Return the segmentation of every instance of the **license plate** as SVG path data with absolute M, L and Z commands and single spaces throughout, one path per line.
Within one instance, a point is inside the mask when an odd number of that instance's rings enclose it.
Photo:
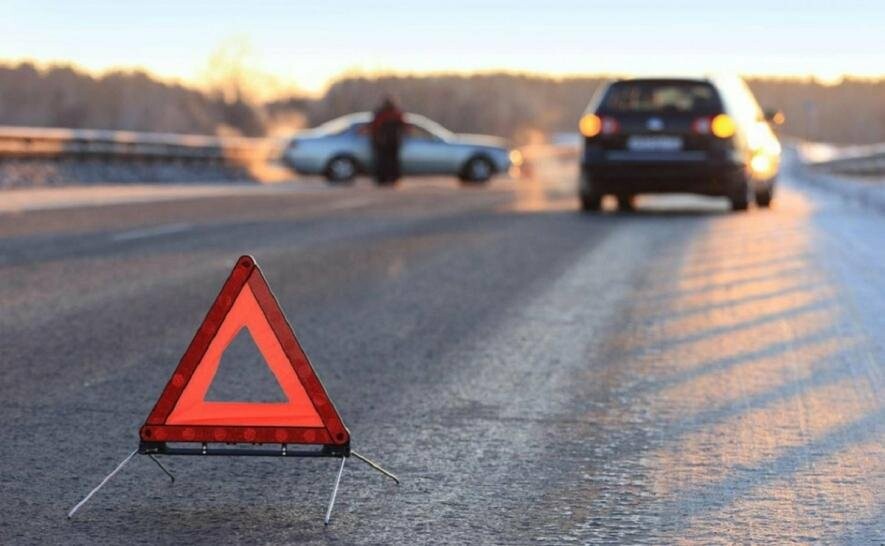
M 682 149 L 683 143 L 681 137 L 671 136 L 630 136 L 627 141 L 627 149 L 633 151 L 678 151 Z

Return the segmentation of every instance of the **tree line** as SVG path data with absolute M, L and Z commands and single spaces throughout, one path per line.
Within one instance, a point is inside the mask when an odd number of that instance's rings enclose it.
M 598 77 L 553 78 L 529 75 L 490 74 L 469 76 L 453 75 L 420 76 L 346 77 L 333 83 L 322 98 L 309 105 L 307 118 L 314 124 L 351 111 L 372 109 L 384 94 L 397 96 L 407 110 L 423 114 L 458 132 L 482 132 L 524 140 L 536 133 L 548 134 L 555 132 L 576 131 L 577 122 L 593 95 L 607 79 Z M 786 115 L 781 133 L 810 140 L 849 144 L 885 142 L 885 79 L 846 79 L 835 85 L 827 85 L 810 78 L 746 78 L 762 108 L 778 108 Z
M 586 104 L 605 79 L 600 77 L 557 78 L 506 73 L 467 75 L 346 75 L 333 82 L 321 97 L 290 96 L 261 104 L 228 92 L 202 90 L 160 81 L 140 71 L 113 71 L 97 77 L 64 65 L 40 69 L 28 63 L 0 66 L 0 124 L 188 133 L 262 135 L 277 131 L 281 125 L 293 131 L 299 125 L 315 125 L 350 112 L 373 109 L 384 95 L 395 95 L 406 110 L 429 116 L 455 132 L 495 134 L 523 143 L 556 132 L 573 132 Z M 781 129 L 784 134 L 811 140 L 850 144 L 885 142 L 885 79 L 846 79 L 835 85 L 827 85 L 810 78 L 751 78 L 747 80 L 763 107 L 781 108 L 787 118 Z
M 180 85 L 162 82 L 141 71 L 113 71 L 100 76 L 94 76 L 67 66 L 54 66 L 41 70 L 28 62 L 16 66 L 0 65 L 0 124 L 7 125 L 124 130 L 181 133 L 220 134 L 231 132 L 249 136 L 262 136 L 266 130 L 261 108 L 238 97 L 226 98 L 220 93 L 207 93 Z

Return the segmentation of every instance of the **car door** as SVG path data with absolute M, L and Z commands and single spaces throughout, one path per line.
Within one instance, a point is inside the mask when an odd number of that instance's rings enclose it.
M 425 128 L 413 123 L 407 123 L 402 147 L 400 155 L 402 167 L 405 174 L 448 174 L 452 173 L 451 158 L 451 146 L 439 137 Z
M 369 126 L 369 122 L 357 122 L 349 129 L 347 137 L 347 144 L 349 152 L 352 154 L 362 168 L 369 172 L 374 172 L 374 160 L 371 143 Z

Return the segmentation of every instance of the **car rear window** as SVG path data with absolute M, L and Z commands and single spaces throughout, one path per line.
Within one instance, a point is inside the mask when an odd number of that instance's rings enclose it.
M 717 93 L 712 85 L 703 82 L 663 81 L 632 81 L 615 83 L 609 89 L 601 104 L 600 112 L 611 113 L 676 113 L 713 114 L 721 111 L 721 104 Z

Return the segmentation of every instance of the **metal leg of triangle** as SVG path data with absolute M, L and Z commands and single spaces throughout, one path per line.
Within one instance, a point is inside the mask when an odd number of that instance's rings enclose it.
M 331 518 L 331 514 L 334 506 L 347 457 L 341 457 L 341 462 L 324 520 L 324 525 L 328 526 Z M 375 462 L 360 454 L 350 449 L 350 454 L 362 461 L 375 470 L 395 481 L 397 485 L 401 484 L 399 478 L 392 473 L 383 468 Z
M 202 450 L 184 448 L 174 449 L 165 449 L 162 454 L 197 455 L 235 455 L 280 456 L 311 457 L 330 456 L 324 452 L 287 452 L 284 448 L 281 452 L 262 450 L 256 450 L 236 452 L 232 450 L 217 449 L 210 453 L 204 446 Z M 69 520 L 84 505 L 125 466 L 140 450 L 136 449 L 128 455 L 125 459 L 79 502 L 70 510 L 67 516 Z M 337 474 L 329 504 L 324 519 L 324 524 L 328 525 L 330 521 L 332 512 L 339 488 L 348 454 L 341 457 L 341 463 Z M 392 479 L 399 485 L 400 481 L 396 476 L 368 458 L 350 449 L 350 454 L 380 473 Z M 174 482 L 176 477 L 152 454 L 142 451 Z
M 339 468 L 330 500 L 325 516 L 324 521 L 324 525 L 328 525 L 330 521 L 331 515 L 338 491 L 344 468 L 347 457 L 341 457 L 341 464 Z
M 175 481 L 175 477 L 153 454 L 148 454 L 148 457 L 155 463 L 159 466 L 159 467 L 170 479 L 173 483 Z
M 353 450 L 351 450 L 351 454 L 368 465 L 369 466 L 382 474 L 392 479 L 398 485 L 401 483 L 397 476 L 383 468 L 375 462 L 360 454 Z

